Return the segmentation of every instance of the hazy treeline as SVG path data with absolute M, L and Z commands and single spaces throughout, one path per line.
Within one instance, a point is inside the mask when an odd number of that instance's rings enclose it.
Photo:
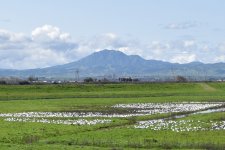
M 0 85 L 18 85 L 37 84 L 57 84 L 76 83 L 125 83 L 130 83 L 128 82 L 134 83 L 153 82 L 161 82 L 159 83 L 166 82 L 200 82 L 221 81 L 219 82 L 225 81 L 224 78 L 199 78 L 189 77 L 178 75 L 177 76 L 164 78 L 156 77 L 143 78 L 139 78 L 135 77 L 136 78 L 128 77 L 110 78 L 103 78 L 87 77 L 79 80 L 70 79 L 72 80 L 59 79 L 49 78 L 51 79 L 46 78 L 44 79 L 32 76 L 26 77 L 28 78 L 10 77 L 0 77 Z
M 10 86 L 10 84 L 17 85 L 21 85 L 30 84 L 29 78 L 27 79 L 22 79 L 15 77 L 0 77 L 0 84 L 4 84 L 2 85 L 6 84 L 5 85 L 9 84 Z

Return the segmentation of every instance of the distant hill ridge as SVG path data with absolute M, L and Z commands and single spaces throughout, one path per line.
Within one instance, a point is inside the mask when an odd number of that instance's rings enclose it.
M 182 64 L 166 62 L 161 61 L 157 60 L 146 60 L 141 57 L 137 55 L 127 55 L 122 52 L 114 50 L 103 50 L 101 51 L 92 53 L 92 54 L 77 61 L 62 65 L 55 66 L 41 69 L 15 70 L 0 69 L 0 76 L 24 76 L 24 77 L 32 75 L 42 77 L 63 77 L 67 78 L 75 76 L 75 72 L 78 70 L 79 76 L 83 77 L 88 76 L 99 76 L 112 75 L 114 74 L 118 76 L 150 76 L 154 75 L 161 76 L 180 75 L 189 76 L 225 76 L 225 63 L 206 64 L 199 62 L 194 62 L 186 64 Z

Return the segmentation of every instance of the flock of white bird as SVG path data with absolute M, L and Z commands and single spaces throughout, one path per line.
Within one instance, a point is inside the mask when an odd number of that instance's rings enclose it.
M 173 102 L 169 103 L 142 103 L 124 104 L 117 104 L 112 107 L 117 108 L 127 108 L 134 109 L 135 112 L 150 114 L 164 113 L 181 112 L 188 112 L 202 110 L 207 109 L 213 107 L 218 107 L 224 105 L 225 103 L 221 102 L 184 102 L 180 103 Z
M 94 117 L 115 118 L 120 118 L 136 116 L 141 116 L 155 114 L 167 113 L 178 112 L 186 112 L 202 110 L 210 108 L 224 105 L 225 103 L 219 102 L 210 103 L 200 102 L 191 102 L 193 103 L 188 102 L 185 102 L 181 103 L 143 103 L 123 104 L 117 104 L 111 107 L 116 108 L 130 109 L 130 112 L 121 114 L 117 113 L 111 113 L 91 112 L 32 112 L 12 113 L 2 113 L 1 112 L 0 117 L 13 117 L 34 118 L 47 118 L 51 117 L 64 118 L 81 118 Z
M 109 123 L 112 121 L 109 119 L 93 119 L 94 118 L 123 118 L 135 116 L 142 116 L 147 115 L 167 113 L 180 112 L 192 112 L 204 110 L 225 105 L 225 102 L 172 102 L 170 103 L 143 103 L 121 104 L 116 104 L 111 107 L 116 108 L 125 109 L 129 111 L 126 113 L 113 113 L 91 112 L 32 112 L 10 113 L 0 113 L 0 117 L 4 118 L 5 121 L 20 122 L 31 122 L 50 123 L 54 124 L 83 125 L 91 125 Z M 179 120 L 181 121 L 167 120 L 160 119 L 158 120 L 140 121 L 135 126 L 135 128 L 149 128 L 153 130 L 166 130 L 170 129 L 177 132 L 184 131 L 193 131 L 215 129 L 225 129 L 225 121 L 219 122 L 211 122 L 211 124 L 205 124 L 201 121 L 196 124 L 193 120 Z M 92 118 L 93 120 L 88 119 L 88 120 L 83 118 Z M 210 126 L 210 128 L 206 128 L 203 126 Z M 64 118 L 61 121 L 60 118 Z M 72 117 L 75 120 L 71 120 Z M 81 118 L 83 119 L 77 119 Z
M 171 130 L 175 132 L 182 132 L 199 131 L 218 130 L 225 130 L 225 121 L 212 121 L 206 122 L 198 120 L 170 120 L 158 119 L 158 120 L 140 121 L 136 126 L 135 124 L 135 128 L 144 129 L 148 128 L 149 129 L 157 131 L 160 130 Z
M 74 125 L 89 125 L 104 124 L 112 122 L 110 121 L 112 120 L 102 119 L 86 120 L 85 119 L 69 120 L 71 119 L 63 120 L 55 120 L 40 118 L 41 119 L 35 118 L 6 118 L 5 121 L 16 122 L 35 122 L 44 123 L 57 124 Z

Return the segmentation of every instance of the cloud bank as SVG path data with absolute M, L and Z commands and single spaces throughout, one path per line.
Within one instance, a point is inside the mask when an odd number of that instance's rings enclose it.
M 45 25 L 35 28 L 29 35 L 22 33 L 17 33 L 1 29 L 0 30 L 0 68 L 15 69 L 21 69 L 42 68 L 56 65 L 63 64 L 77 60 L 93 52 L 105 49 L 111 49 L 118 50 L 130 55 L 139 55 L 147 59 L 154 59 L 172 62 L 175 63 L 188 63 L 194 61 L 198 61 L 210 63 L 219 62 L 225 62 L 225 42 L 223 42 L 213 45 L 209 43 L 198 41 L 198 40 L 189 38 L 170 41 L 159 41 L 161 40 L 148 41 L 144 43 L 134 38 L 125 36 L 121 36 L 114 33 L 105 33 L 86 38 L 82 38 L 74 40 L 69 33 L 63 31 L 57 27 L 50 25 Z M 191 25 L 184 25 L 175 27 L 179 28 L 187 28 Z
M 45 25 L 37 28 L 32 31 L 31 35 L 26 35 L 22 33 L 15 33 L 5 30 L 0 30 L 0 68 L 21 69 L 27 69 L 41 67 L 46 67 L 65 63 L 69 62 L 66 55 L 66 52 L 76 48 L 77 47 L 76 43 L 72 42 L 70 38 L 70 34 L 62 32 L 59 28 L 49 25 Z

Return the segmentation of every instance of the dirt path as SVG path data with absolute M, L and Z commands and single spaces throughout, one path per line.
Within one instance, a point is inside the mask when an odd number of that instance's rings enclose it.
M 216 91 L 216 89 L 215 88 L 211 86 L 206 83 L 199 83 L 202 88 L 206 91 L 211 92 Z

